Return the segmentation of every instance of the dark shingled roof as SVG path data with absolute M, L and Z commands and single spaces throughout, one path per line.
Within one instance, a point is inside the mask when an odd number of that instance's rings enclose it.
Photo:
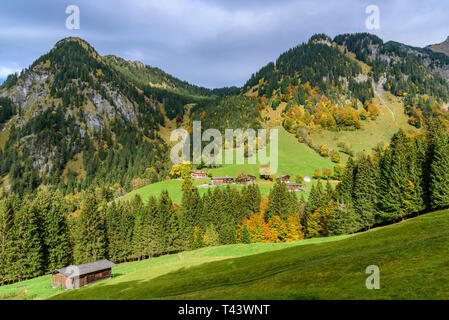
M 82 264 L 76 265 L 72 265 L 64 268 L 53 270 L 52 273 L 59 273 L 69 278 L 74 278 L 74 277 L 104 270 L 105 270 L 113 267 L 117 265 L 105 259 L 89 263 Z

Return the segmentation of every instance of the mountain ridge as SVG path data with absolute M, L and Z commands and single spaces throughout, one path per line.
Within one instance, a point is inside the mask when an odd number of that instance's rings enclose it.
M 3 152 L 0 156 L 0 174 L 14 192 L 30 191 L 42 185 L 56 185 L 68 192 L 78 192 L 93 184 L 106 185 L 113 190 L 111 197 L 122 194 L 140 185 L 165 179 L 169 173 L 168 146 L 159 134 L 169 120 L 174 126 L 189 125 L 194 120 L 201 120 L 205 126 L 223 129 L 267 126 L 270 122 L 270 111 L 282 104 L 281 121 L 285 128 L 302 142 L 310 143 L 307 138 L 310 132 L 318 128 L 333 130 L 358 130 L 368 121 L 375 121 L 379 113 L 373 100 L 374 94 L 373 85 L 382 83 L 383 89 L 401 99 L 410 124 L 420 129 L 433 117 L 442 117 L 448 123 L 448 115 L 443 106 L 449 99 L 449 87 L 446 79 L 449 74 L 449 57 L 426 48 L 416 48 L 390 41 L 386 43 L 376 36 L 364 33 L 339 35 L 333 39 L 323 34 L 316 34 L 306 42 L 284 52 L 277 60 L 266 65 L 250 78 L 243 89 L 237 87 L 212 89 L 202 88 L 178 79 L 157 68 L 146 66 L 140 62 L 130 62 L 112 55 L 100 56 L 88 42 L 72 36 L 58 41 L 50 51 L 40 57 L 19 75 L 9 77 L 0 88 L 0 95 L 8 109 L 0 124 Z M 81 163 L 81 168 L 67 170 L 76 167 L 72 162 Z

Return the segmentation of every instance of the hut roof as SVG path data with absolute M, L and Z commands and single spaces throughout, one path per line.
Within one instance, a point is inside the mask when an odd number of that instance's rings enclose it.
M 212 180 L 219 179 L 234 179 L 234 178 L 230 176 L 225 176 L 227 177 L 212 177 Z
M 262 175 L 272 175 L 273 173 L 272 169 L 271 168 L 267 166 L 263 166 L 261 165 L 259 169 L 259 174 Z
M 59 269 L 52 270 L 52 274 L 59 273 L 69 278 L 75 278 L 73 277 L 91 273 L 107 269 L 108 269 L 113 267 L 117 265 L 105 259 L 89 263 L 74 265 Z M 79 272 L 74 272 L 76 270 Z

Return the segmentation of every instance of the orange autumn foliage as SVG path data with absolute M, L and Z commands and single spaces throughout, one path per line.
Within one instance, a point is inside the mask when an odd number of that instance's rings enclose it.
M 283 221 L 280 217 L 276 215 L 267 223 L 261 214 L 254 214 L 249 219 L 245 219 L 239 227 L 237 235 L 237 240 L 240 244 L 242 241 L 242 231 L 245 224 L 250 234 L 252 243 L 264 242 L 265 243 L 269 242 L 274 243 L 297 241 L 304 238 L 299 220 L 297 215 L 292 215 L 288 217 L 287 221 Z

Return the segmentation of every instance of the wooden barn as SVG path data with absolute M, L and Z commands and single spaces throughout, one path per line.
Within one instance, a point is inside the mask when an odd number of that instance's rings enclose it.
M 111 268 L 115 266 L 115 264 L 107 260 L 99 260 L 99 261 L 77 265 L 74 265 L 52 271 L 52 285 L 54 288 L 60 286 L 66 289 L 76 289 L 89 284 L 95 282 L 99 280 L 107 279 L 111 278 Z
M 288 175 L 284 175 L 280 176 L 276 179 L 282 182 L 288 183 L 290 179 L 290 176 Z
M 300 188 L 301 186 L 300 184 L 294 183 L 287 183 L 286 186 L 289 191 L 298 191 L 305 192 L 304 190 Z
M 199 180 L 203 179 L 207 179 L 208 177 L 208 176 L 207 172 L 201 171 L 192 171 L 191 174 L 191 178 L 194 179 Z
M 234 182 L 234 178 L 229 176 L 225 177 L 215 177 L 211 178 L 211 181 L 212 185 L 217 185 L 230 184 Z
M 259 174 L 260 178 L 267 180 L 273 180 L 273 179 L 274 174 L 272 170 L 269 166 L 270 165 L 261 165 L 259 169 Z

